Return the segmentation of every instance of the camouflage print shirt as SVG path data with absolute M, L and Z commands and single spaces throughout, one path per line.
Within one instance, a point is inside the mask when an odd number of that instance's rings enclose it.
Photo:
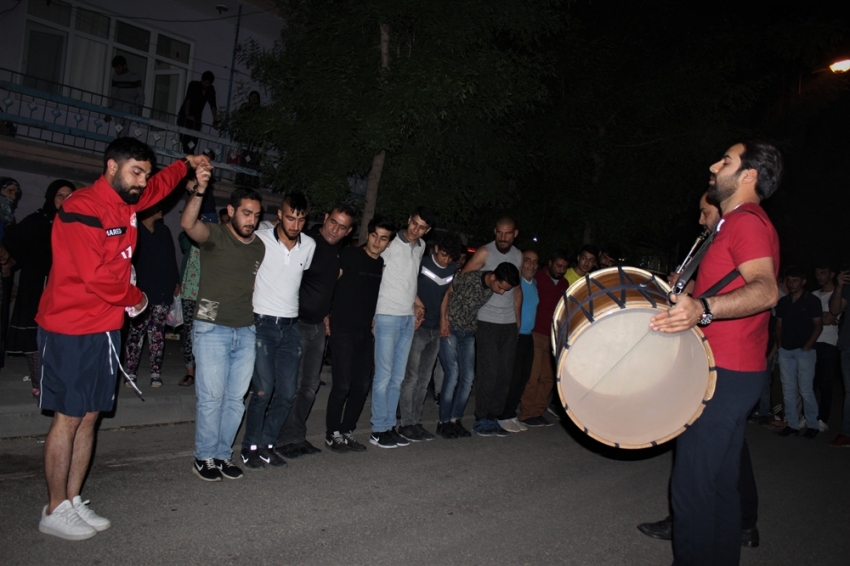
M 492 296 L 493 292 L 484 282 L 484 276 L 490 272 L 480 271 L 475 271 L 457 275 L 452 284 L 453 291 L 449 298 L 448 310 L 447 310 L 451 329 L 467 332 L 475 332 L 477 328 L 477 312 Z

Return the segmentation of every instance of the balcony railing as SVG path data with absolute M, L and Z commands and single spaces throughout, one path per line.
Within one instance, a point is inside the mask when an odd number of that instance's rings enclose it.
M 3 127 L 6 134 L 102 155 L 108 144 L 120 135 L 134 137 L 150 145 L 158 155 L 159 164 L 166 165 L 184 156 L 180 136 L 196 138 L 194 153 L 211 152 L 216 165 L 216 176 L 224 180 L 256 187 L 260 185 L 260 157 L 254 152 L 249 152 L 237 141 L 205 124 L 200 131 L 176 126 L 178 116 L 146 107 L 137 115 L 110 108 L 110 97 L 47 81 L 0 68 L 0 121 L 9 124 Z

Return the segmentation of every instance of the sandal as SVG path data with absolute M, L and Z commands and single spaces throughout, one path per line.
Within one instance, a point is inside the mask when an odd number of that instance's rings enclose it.
M 195 377 L 187 374 L 184 377 L 178 384 L 180 386 L 184 386 L 186 387 L 193 386 L 195 382 Z
M 152 388 L 158 388 L 162 386 L 163 382 L 161 378 L 159 377 L 152 377 L 150 383 Z

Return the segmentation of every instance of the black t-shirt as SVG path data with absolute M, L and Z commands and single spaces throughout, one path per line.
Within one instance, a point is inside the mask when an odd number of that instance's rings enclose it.
M 168 227 L 161 221 L 155 221 L 153 233 L 143 225 L 139 226 L 137 246 L 134 256 L 133 261 L 136 272 L 138 288 L 146 294 L 149 302 L 153 305 L 172 304 L 176 284 L 180 283 L 172 235 Z
M 319 232 L 319 226 L 306 232 L 316 241 L 316 247 L 310 268 L 303 273 L 302 279 L 299 291 L 299 319 L 309 324 L 319 324 L 330 312 L 334 289 L 340 270 L 339 246 L 329 244 Z
M 355 248 L 347 247 L 340 252 L 340 268 L 343 274 L 337 281 L 333 297 L 330 322 L 332 333 L 341 330 L 365 330 L 371 327 L 376 308 L 382 277 L 384 262 L 382 258 L 372 259 L 362 247 Z
M 782 321 L 781 349 L 790 350 L 802 348 L 811 336 L 814 329 L 814 320 L 822 318 L 823 314 L 822 305 L 820 299 L 805 290 L 798 300 L 793 301 L 791 295 L 787 295 L 779 300 L 776 307 L 776 318 Z
M 426 329 L 439 329 L 440 323 L 440 307 L 444 296 L 447 292 L 457 270 L 456 263 L 451 262 L 444 268 L 439 266 L 434 260 L 432 255 L 426 255 L 422 260 L 418 277 L 418 295 L 425 307 L 425 317 L 420 327 Z

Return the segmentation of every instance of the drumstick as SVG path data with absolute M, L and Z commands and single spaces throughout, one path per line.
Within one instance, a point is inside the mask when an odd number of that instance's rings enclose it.
M 620 363 L 634 351 L 637 347 L 652 331 L 648 329 L 644 335 L 609 369 L 585 394 L 579 401 L 579 402 L 583 401 L 586 396 L 593 392 L 596 387 L 602 383 Z

